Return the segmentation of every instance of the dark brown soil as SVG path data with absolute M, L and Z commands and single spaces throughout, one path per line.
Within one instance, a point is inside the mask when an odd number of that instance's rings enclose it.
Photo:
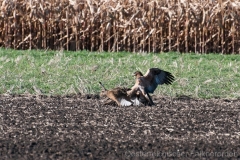
M 211 100 L 192 99 L 187 97 L 176 98 L 172 99 L 168 97 L 153 97 L 156 106 L 152 107 L 118 107 L 115 105 L 103 105 L 102 99 L 95 95 L 51 96 L 15 95 L 0 95 L 0 155 L 1 159 L 178 159 L 240 159 L 240 100 L 209 99 Z

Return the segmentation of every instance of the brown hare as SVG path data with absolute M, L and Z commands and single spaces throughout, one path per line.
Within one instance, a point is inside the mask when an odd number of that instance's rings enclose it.
M 148 104 L 148 98 L 147 100 L 143 94 L 142 94 L 140 90 L 136 90 L 132 92 L 129 92 L 132 90 L 129 88 L 121 87 L 117 87 L 110 90 L 107 90 L 101 82 L 99 82 L 100 84 L 104 89 L 100 94 L 101 98 L 102 96 L 106 96 L 117 103 L 119 107 L 120 106 L 129 106 L 133 105 L 138 106 L 142 103 L 146 105 Z

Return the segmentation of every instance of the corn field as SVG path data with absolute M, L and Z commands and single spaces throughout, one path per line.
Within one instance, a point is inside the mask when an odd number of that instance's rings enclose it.
M 120 51 L 141 52 L 166 52 L 170 51 L 204 53 L 213 53 L 240 54 L 240 2 L 237 0 L 140 0 L 41 0 L 0 0 L 0 47 L 19 49 L 49 49 L 56 50 L 60 49 L 69 50 L 111 51 L 116 52 Z

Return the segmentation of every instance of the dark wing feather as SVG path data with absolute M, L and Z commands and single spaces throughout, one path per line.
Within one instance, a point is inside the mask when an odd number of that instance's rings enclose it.
M 172 84 L 172 83 L 174 80 L 174 76 L 169 72 L 156 68 L 151 68 L 144 76 L 146 80 L 150 81 L 149 82 L 147 86 L 145 86 L 145 91 L 149 93 L 153 93 L 157 87 L 158 85 L 167 84 L 167 85 Z

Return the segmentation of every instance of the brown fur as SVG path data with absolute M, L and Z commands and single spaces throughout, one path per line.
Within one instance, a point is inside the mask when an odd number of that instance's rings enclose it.
M 100 93 L 100 96 L 106 96 L 114 101 L 119 105 L 117 106 L 121 106 L 120 102 L 121 101 L 117 100 L 122 98 L 132 103 L 132 102 L 129 95 L 127 93 L 128 90 L 132 90 L 129 88 L 121 87 L 117 87 L 115 88 L 114 88 L 110 90 L 105 90 Z
M 132 103 L 132 104 L 134 103 L 130 100 L 133 99 L 138 99 L 141 103 L 145 105 L 149 105 L 149 100 L 144 96 L 140 90 L 136 90 L 133 92 L 132 93 L 130 88 L 121 87 L 117 87 L 115 88 L 114 88 L 110 90 L 105 90 L 101 91 L 100 96 L 103 97 L 107 97 L 112 100 L 116 102 L 118 106 L 121 106 L 120 101 L 118 99 L 122 98 Z

